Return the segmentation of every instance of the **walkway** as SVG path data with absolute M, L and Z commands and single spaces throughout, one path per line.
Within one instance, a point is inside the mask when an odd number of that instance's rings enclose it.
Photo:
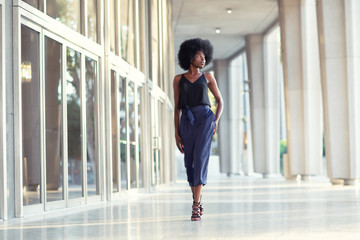
M 180 239 L 282 239 L 286 240 L 297 239 L 347 239 L 359 239 L 360 233 L 360 188 L 349 186 L 332 186 L 324 180 L 318 179 L 307 182 L 285 181 L 281 179 L 265 179 L 235 176 L 230 179 L 224 176 L 208 183 L 204 190 L 203 199 L 205 211 L 202 221 L 198 222 L 190 222 L 191 203 L 192 199 L 185 181 L 181 181 L 168 187 L 150 194 L 127 195 L 125 200 L 100 204 L 48 213 L 44 215 L 19 219 L 12 219 L 4 223 L 0 223 L 0 239 L 32 240 L 45 239 Z

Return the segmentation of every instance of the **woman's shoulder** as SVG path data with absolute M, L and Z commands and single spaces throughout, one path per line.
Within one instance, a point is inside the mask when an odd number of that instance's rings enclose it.
M 204 75 L 208 84 L 214 80 L 214 77 L 212 73 L 210 72 L 205 73 L 204 71 Z
M 204 76 L 207 78 L 213 78 L 213 74 L 210 72 L 204 72 Z
M 174 82 L 176 82 L 180 81 L 181 78 L 183 74 L 179 74 L 174 77 Z

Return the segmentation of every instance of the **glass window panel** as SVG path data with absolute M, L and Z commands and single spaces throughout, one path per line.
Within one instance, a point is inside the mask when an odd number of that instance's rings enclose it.
M 22 0 L 35 8 L 40 9 L 40 0 Z
M 135 126 L 136 128 L 135 119 L 135 86 L 133 82 L 129 82 L 128 95 L 129 114 L 129 130 L 130 140 L 131 142 L 135 142 Z
M 96 93 L 97 71 L 97 61 L 94 60 L 86 56 L 85 60 L 86 74 L 85 73 L 86 79 L 86 127 L 87 145 L 86 149 L 87 153 L 87 186 L 88 196 L 96 195 L 100 195 L 100 185 L 99 170 L 99 160 L 97 156 L 96 141 L 97 137 L 96 124 Z
M 115 52 L 117 53 L 118 46 L 116 39 L 117 39 L 116 37 L 118 34 L 117 26 L 117 22 L 116 5 L 117 7 L 116 1 L 118 0 L 110 0 L 110 50 L 115 53 Z
M 158 138 L 157 139 L 157 164 L 157 179 L 158 183 L 162 183 L 161 174 L 161 153 L 160 155 L 161 147 L 161 142 L 162 138 L 160 129 L 160 125 L 158 124 L 157 125 L 157 134 Z M 157 120 L 158 123 L 159 123 L 161 119 L 162 113 L 162 104 L 159 100 L 158 102 Z
M 159 45 L 158 28 L 158 0 L 151 0 L 151 34 L 151 58 L 150 65 L 151 63 L 150 69 L 151 75 L 150 75 L 153 82 L 157 85 L 159 84 L 158 77 L 158 70 L 159 52 L 159 48 L 158 43 Z
M 120 109 L 120 139 L 126 141 L 127 139 L 126 132 L 127 134 L 126 123 L 127 119 L 126 114 L 126 81 L 124 78 L 120 77 L 119 86 L 119 91 Z
M 97 6 L 98 0 L 88 0 L 87 3 L 88 16 L 87 17 L 87 25 L 88 37 L 92 40 L 96 42 L 98 42 L 97 32 L 98 28 L 97 15 Z
M 78 32 L 81 32 L 81 0 L 46 0 L 46 13 L 50 16 Z
M 131 185 L 130 183 L 131 188 L 135 188 L 137 187 L 136 172 L 136 145 L 133 143 L 131 143 L 130 146 L 130 175 Z
M 142 136 L 141 131 L 141 94 L 142 89 L 143 88 L 139 87 L 137 93 L 137 101 L 138 107 L 137 105 L 138 117 L 138 121 L 137 126 L 138 124 L 138 155 L 139 165 L 138 163 L 139 169 L 139 186 L 141 189 L 142 185 L 142 176 L 141 159 L 141 147 L 140 145 L 141 141 L 140 141 Z
M 135 3 L 134 0 L 120 0 L 120 24 L 121 46 L 121 56 L 124 60 L 133 65 L 135 65 L 135 50 L 136 46 L 135 41 L 135 22 L 134 7 Z
M 129 117 L 129 125 L 130 145 L 130 178 L 131 182 L 130 186 L 133 188 L 136 187 L 136 155 L 135 150 L 136 138 L 135 136 L 137 124 L 135 122 L 136 105 L 135 104 L 135 85 L 133 82 L 129 82 L 128 87 L 128 97 Z
M 146 70 L 146 66 L 147 62 L 146 61 L 146 57 L 148 54 L 146 51 L 147 42 L 146 33 L 146 29 L 148 25 L 145 17 L 147 16 L 146 11 L 146 4 L 144 0 L 140 0 L 142 1 L 139 1 L 139 37 L 140 47 L 139 51 L 140 63 L 140 70 L 141 72 L 145 72 Z
M 117 90 L 116 88 L 117 74 L 116 72 L 112 70 L 111 73 L 111 113 L 112 119 L 111 117 L 112 123 L 112 164 L 113 172 L 112 170 L 113 188 L 113 192 L 118 192 L 119 190 L 118 177 L 118 151 L 121 149 L 118 149 L 118 142 L 117 127 L 118 123 L 117 114 L 117 106 L 118 106 L 116 98 L 116 94 Z
M 126 103 L 127 105 L 126 98 L 126 79 L 120 77 L 119 82 L 119 90 L 120 112 L 120 140 L 121 138 L 120 145 L 121 167 L 121 187 L 124 189 L 128 188 L 127 187 L 127 163 L 126 159 L 127 153 L 127 128 Z
M 39 47 L 39 33 L 25 26 L 21 26 L 21 67 L 22 109 L 22 131 L 23 153 L 23 185 L 24 189 L 23 200 L 23 205 L 29 205 L 41 203 L 41 179 L 40 128 L 40 82 Z
M 121 188 L 123 189 L 127 189 L 127 168 L 126 155 L 127 151 L 126 146 L 126 142 L 121 141 L 120 143 L 120 147 L 121 163 Z
M 68 135 L 68 174 L 69 198 L 77 198 L 82 197 L 82 163 L 81 140 L 81 116 L 80 87 L 81 65 L 81 54 L 78 52 L 70 48 L 67 48 L 67 75 L 66 84 L 67 106 L 67 121 L 68 127 L 67 131 Z
M 61 86 L 62 72 L 62 45 L 59 43 L 49 38 L 45 37 L 45 123 L 46 145 L 46 189 L 47 187 L 46 195 L 47 201 L 64 200 L 63 183 L 63 151 L 62 140 L 63 137 L 62 132 L 63 127 L 62 124 L 62 110 L 61 112 L 62 100 L 61 94 L 62 90 Z

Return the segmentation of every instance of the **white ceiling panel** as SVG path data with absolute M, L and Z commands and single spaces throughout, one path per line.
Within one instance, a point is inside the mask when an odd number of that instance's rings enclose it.
M 214 59 L 224 59 L 229 57 L 244 47 L 245 42 L 244 38 L 247 34 L 256 33 L 262 33 L 272 25 L 278 19 L 278 9 L 277 0 L 172 0 L 173 6 L 173 26 L 175 37 L 175 50 L 177 54 L 180 43 L 186 39 L 198 37 L 210 40 L 214 46 Z M 217 26 L 221 30 L 220 34 L 214 33 Z M 230 7 L 233 13 L 229 14 L 225 10 Z M 177 67 L 177 72 L 180 70 Z

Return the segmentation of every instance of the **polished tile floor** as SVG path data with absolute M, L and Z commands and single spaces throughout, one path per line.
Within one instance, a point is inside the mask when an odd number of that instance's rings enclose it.
M 264 179 L 253 177 L 246 177 L 234 176 L 230 178 L 223 176 L 219 176 L 214 180 L 209 180 L 203 191 L 203 201 L 205 212 L 201 221 L 197 222 L 190 222 L 190 215 L 192 198 L 186 182 L 182 180 L 151 193 L 128 194 L 120 201 L 109 202 L 48 213 L 42 215 L 0 222 L 0 239 L 32 240 L 45 239 L 197 239 L 281 239 L 285 240 L 298 239 L 334 239 L 348 240 L 360 238 L 360 188 L 356 186 L 336 186 L 329 184 L 326 179 L 314 179 L 307 181 L 286 181 L 282 179 Z

